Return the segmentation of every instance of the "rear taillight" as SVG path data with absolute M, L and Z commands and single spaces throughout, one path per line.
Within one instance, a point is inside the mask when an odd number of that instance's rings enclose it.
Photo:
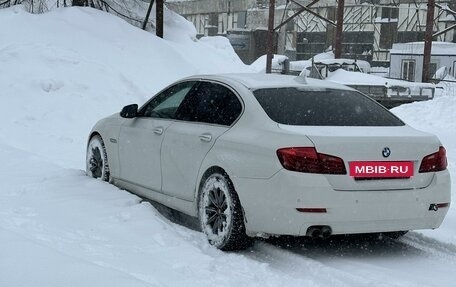
M 341 158 L 326 154 L 318 153 L 314 147 L 294 147 L 292 148 L 284 148 L 277 150 L 277 155 L 281 164 L 285 169 L 293 171 L 308 173 L 331 174 L 346 174 L 345 164 Z
M 432 172 L 442 171 L 446 169 L 447 167 L 447 162 L 446 151 L 444 147 L 440 145 L 439 151 L 435 153 L 425 156 L 422 161 L 419 169 L 419 173 Z

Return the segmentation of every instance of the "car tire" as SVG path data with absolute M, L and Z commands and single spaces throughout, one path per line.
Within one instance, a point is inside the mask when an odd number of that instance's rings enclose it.
M 210 244 L 224 251 L 239 250 L 245 249 L 252 245 L 253 239 L 247 236 L 244 221 L 243 211 L 237 194 L 230 179 L 225 172 L 217 170 L 203 179 L 200 189 L 198 204 L 198 212 L 201 228 L 207 237 Z
M 91 177 L 95 178 L 99 178 L 104 181 L 109 181 L 110 176 L 109 169 L 107 154 L 104 142 L 100 135 L 94 135 L 90 140 L 87 147 L 86 160 L 86 174 Z

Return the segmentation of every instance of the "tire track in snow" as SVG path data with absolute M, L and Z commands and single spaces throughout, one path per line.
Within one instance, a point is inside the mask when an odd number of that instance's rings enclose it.
M 325 286 L 409 286 L 447 286 L 448 278 L 456 278 L 453 271 L 456 260 L 456 245 L 447 243 L 427 237 L 415 232 L 411 232 L 400 240 L 385 238 L 379 239 L 372 236 L 365 238 L 358 236 L 337 236 L 333 239 L 322 241 L 315 241 L 310 239 L 296 238 L 284 244 L 265 244 L 260 248 L 255 248 L 258 253 L 255 258 L 269 262 L 272 266 L 299 276 L 305 273 L 308 276 L 316 276 L 331 277 L 334 283 L 326 279 L 319 281 Z M 299 265 L 305 266 L 305 268 L 297 269 Z
M 430 257 L 435 258 L 442 261 L 456 265 L 456 246 L 455 244 L 443 242 L 416 232 L 411 232 L 405 236 L 398 240 L 404 243 L 420 250 L 425 254 Z
M 315 256 L 316 250 L 309 252 L 310 254 L 306 255 L 307 250 L 303 250 L 293 246 L 288 246 L 286 249 L 269 244 L 263 243 L 257 245 L 255 249 L 258 253 L 253 256 L 253 259 L 264 261 L 280 271 L 292 276 L 311 276 L 318 283 L 314 286 L 370 286 L 386 287 L 397 286 L 421 286 L 404 280 L 385 281 L 384 270 L 376 266 L 365 267 L 369 264 L 347 258 L 342 258 L 347 264 L 354 264 L 363 265 L 365 270 L 364 274 L 355 273 L 338 268 L 332 264 L 327 264 L 328 260 L 333 260 L 333 252 L 324 252 L 324 245 L 320 246 L 323 255 Z M 335 252 L 337 257 L 337 250 Z
M 311 258 L 293 253 L 293 252 L 262 242 L 256 242 L 254 249 L 255 252 L 251 253 L 249 257 L 253 260 L 266 263 L 276 270 L 293 277 L 300 277 L 304 276 L 310 278 L 315 282 L 315 286 L 355 286 L 362 285 L 365 281 L 364 279 L 344 272 L 341 272 L 331 267 L 325 265 Z
M 85 265 L 90 265 L 98 267 L 96 268 L 106 269 L 109 273 L 113 271 L 120 274 L 125 278 L 129 277 L 133 280 L 129 282 L 130 284 L 135 282 L 134 287 L 137 283 L 142 286 L 154 286 L 152 287 L 164 286 L 160 282 L 145 278 L 134 274 L 124 270 L 107 265 L 102 262 L 98 262 L 90 260 L 81 256 L 79 256 L 66 252 L 62 249 L 48 244 L 35 236 L 24 234 L 22 232 L 13 230 L 8 228 L 4 228 L 0 225 L 0 230 L 7 232 L 14 236 L 22 238 L 25 241 L 37 246 L 39 248 L 46 250 L 51 253 L 57 254 L 59 256 L 81 263 Z

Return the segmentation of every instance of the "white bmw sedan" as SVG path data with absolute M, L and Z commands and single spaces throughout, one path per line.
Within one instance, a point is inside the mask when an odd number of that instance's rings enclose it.
M 228 75 L 196 76 L 181 80 L 164 89 L 139 108 L 136 104 L 124 107 L 121 112 L 99 121 L 90 133 L 87 148 L 87 175 L 113 183 L 136 194 L 198 218 L 202 229 L 211 244 L 223 250 L 233 250 L 248 247 L 254 236 L 287 235 L 325 237 L 335 234 L 380 233 L 397 237 L 412 229 L 433 229 L 440 226 L 450 206 L 450 182 L 445 149 L 436 136 L 413 129 L 373 100 L 352 89 L 323 81 L 281 75 L 232 74 Z

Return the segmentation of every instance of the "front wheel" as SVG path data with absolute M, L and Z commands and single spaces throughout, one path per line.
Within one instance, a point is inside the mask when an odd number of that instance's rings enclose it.
M 90 140 L 87 148 L 86 161 L 86 174 L 91 177 L 95 178 L 99 178 L 105 181 L 109 181 L 109 167 L 107 157 L 106 149 L 104 143 L 100 135 L 94 135 Z
M 206 235 L 210 244 L 224 251 L 245 249 L 251 245 L 253 241 L 246 233 L 243 214 L 239 199 L 235 191 L 232 183 L 226 174 L 222 172 L 215 172 L 206 178 L 201 186 L 198 207 L 199 218 L 202 230 Z

